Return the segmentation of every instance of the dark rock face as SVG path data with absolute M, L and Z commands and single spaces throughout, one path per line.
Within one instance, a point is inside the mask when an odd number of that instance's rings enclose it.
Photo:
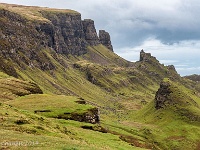
M 156 61 L 156 58 L 152 56 L 151 57 L 151 53 L 145 53 L 144 50 L 141 50 L 140 55 L 140 61 L 142 61 L 149 62 L 151 58 L 155 59 Z
M 94 46 L 100 44 L 99 39 L 97 35 L 96 30 L 94 25 L 94 21 L 90 19 L 86 19 L 82 21 L 84 34 L 85 35 L 85 39 L 88 43 L 90 46 Z
M 47 47 L 48 47 L 48 39 L 43 32 L 37 30 L 38 23 L 31 23 L 17 14 L 10 12 L 6 10 L 0 10 L 0 20 L 1 18 L 0 25 L 0 50 L 1 48 L 0 54 L 1 60 L 7 62 L 5 61 L 11 60 L 16 64 L 18 64 L 21 68 L 25 69 L 25 65 L 32 67 L 36 67 L 41 69 L 44 70 L 51 70 L 55 68 L 55 67 L 48 59 L 45 53 L 41 51 Z M 6 69 L 0 69 L 4 71 Z
M 109 33 L 104 30 L 99 30 L 99 39 L 101 44 L 105 46 L 110 50 L 113 52 L 113 48 L 111 42 Z
M 155 108 L 158 109 L 164 108 L 166 105 L 172 103 L 172 101 L 169 97 L 169 96 L 172 92 L 170 89 L 170 83 L 166 82 L 161 82 L 160 87 L 156 93 L 155 100 Z
M 84 38 L 85 34 L 83 31 L 83 28 L 80 14 L 65 14 L 59 13 L 55 14 L 53 13 L 41 12 L 45 18 L 46 18 L 52 22 L 48 23 L 43 23 L 39 25 L 38 30 L 42 31 L 46 36 L 44 37 L 48 37 L 48 46 L 51 47 L 58 53 L 64 54 L 81 55 L 86 53 L 86 47 L 87 43 Z
M 49 59 L 44 50 L 49 50 L 55 53 L 55 57 L 57 53 L 67 55 L 69 54 L 74 55 L 82 55 L 87 53 L 87 46 L 93 46 L 101 44 L 97 35 L 93 20 L 87 19 L 83 21 L 81 19 L 81 15 L 78 13 L 62 13 L 58 12 L 54 13 L 43 10 L 39 11 L 43 17 L 47 19 L 46 21 L 34 20 L 30 20 L 16 13 L 4 9 L 0 9 L 0 57 L 2 64 L 0 66 L 0 70 L 16 77 L 18 76 L 14 68 L 11 68 L 12 64 L 2 63 L 11 59 L 13 63 L 18 65 L 21 69 L 26 69 L 27 66 L 31 68 L 38 68 L 42 70 L 53 70 L 57 68 Z M 107 42 L 109 45 L 109 35 L 107 32 L 104 36 L 104 45 Z M 101 40 L 103 36 L 101 33 Z

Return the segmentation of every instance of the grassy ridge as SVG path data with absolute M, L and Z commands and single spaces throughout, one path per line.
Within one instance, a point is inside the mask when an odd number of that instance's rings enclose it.
M 26 18 L 26 19 L 33 20 L 41 21 L 45 22 L 49 22 L 49 20 L 44 17 L 43 16 L 41 12 L 42 11 L 46 12 L 47 13 L 55 13 L 59 14 L 57 13 L 72 14 L 80 14 L 76 11 L 67 9 L 60 9 L 46 8 L 30 6 L 23 6 L 19 5 L 9 4 L 0 3 L 0 10 L 5 9 L 20 15 Z
M 5 103 L 8 104 L 9 104 L 15 107 L 34 113 L 34 112 L 43 116 L 56 118 L 60 115 L 62 115 L 65 113 L 67 113 L 69 115 L 73 113 L 81 114 L 88 111 L 88 110 L 93 108 L 93 106 L 81 104 L 77 103 L 82 101 L 76 97 L 72 96 L 56 95 L 49 95 L 43 94 L 41 95 L 30 95 L 16 99 L 15 101 L 9 101 Z

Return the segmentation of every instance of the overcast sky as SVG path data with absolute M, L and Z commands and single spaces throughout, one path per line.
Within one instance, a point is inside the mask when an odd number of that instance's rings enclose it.
M 167 64 L 165 65 L 173 64 L 181 75 L 200 74 L 200 0 L 0 0 L 0 2 L 40 6 L 69 9 L 73 9 L 79 11 L 82 15 L 82 19 L 90 18 L 94 20 L 97 29 L 105 29 L 110 33 L 114 50 L 119 55 L 130 61 L 137 61 L 139 58 L 139 52 L 142 48 L 145 52 L 150 52 L 154 56 L 162 63 Z

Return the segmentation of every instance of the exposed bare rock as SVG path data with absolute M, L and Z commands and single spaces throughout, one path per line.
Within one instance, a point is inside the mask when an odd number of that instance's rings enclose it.
M 169 96 L 172 92 L 170 89 L 170 83 L 168 82 L 161 82 L 160 87 L 156 93 L 155 100 L 155 108 L 157 109 L 164 108 L 167 104 L 172 103 L 172 101 L 169 97 Z
M 105 46 L 110 50 L 113 52 L 113 48 L 111 42 L 110 36 L 109 33 L 104 30 L 99 30 L 99 39 L 101 44 Z
M 143 61 L 148 62 L 152 60 L 150 59 L 156 59 L 154 60 L 158 61 L 155 57 L 151 56 L 151 53 L 145 53 L 144 50 L 141 50 L 140 55 L 140 61 Z
M 99 39 L 97 35 L 96 29 L 95 28 L 94 21 L 90 19 L 86 19 L 82 21 L 84 34 L 85 34 L 85 39 L 89 44 L 90 46 L 94 46 L 100 44 Z

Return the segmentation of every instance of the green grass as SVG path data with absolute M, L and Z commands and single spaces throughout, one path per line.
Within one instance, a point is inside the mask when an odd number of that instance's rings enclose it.
M 51 22 L 43 16 L 41 12 L 42 11 L 46 13 L 57 14 L 62 14 L 60 13 L 67 14 L 80 14 L 76 11 L 67 9 L 60 9 L 46 8 L 30 6 L 25 6 L 10 4 L 5 4 L 1 3 L 0 5 L 0 9 L 5 9 L 18 14 L 26 18 L 26 19 L 33 20 L 41 21 L 46 22 Z
M 129 145 L 129 144 L 121 140 L 118 135 L 115 135 L 107 133 L 103 133 L 95 131 L 83 129 L 82 130 L 81 126 L 86 125 L 91 125 L 86 123 L 69 120 L 62 120 L 52 119 L 33 114 L 28 111 L 24 111 L 1 103 L 0 108 L 1 121 L 0 132 L 0 142 L 3 146 L 1 147 L 12 149 L 55 149 L 78 149 L 82 150 L 93 149 L 101 150 L 106 149 L 141 149 Z M 12 145 L 13 142 L 30 143 L 27 145 Z M 20 120 L 27 120 L 22 124 L 16 124 Z M 10 145 L 5 145 L 6 142 L 12 144 Z
M 10 76 L 5 73 L 0 71 L 0 79 L 9 78 Z
M 149 142 L 153 140 L 154 143 L 162 149 L 185 149 L 183 150 L 191 149 L 195 149 L 198 144 L 200 136 L 200 123 L 198 119 L 200 112 L 200 108 L 196 105 L 199 104 L 200 98 L 196 95 L 190 90 L 186 88 L 182 85 L 178 83 L 173 82 L 168 79 L 164 79 L 164 82 L 168 82 L 170 85 L 169 89 L 173 92 L 168 96 L 173 102 L 164 108 L 156 110 L 154 100 L 148 104 L 142 109 L 135 113 L 133 111 L 130 115 L 131 117 L 127 120 L 131 120 L 131 118 L 138 122 L 149 125 L 145 127 L 148 131 L 149 135 L 142 134 L 142 132 L 139 132 L 140 136 L 147 136 L 146 138 L 150 140 Z M 151 125 L 154 126 L 155 127 L 151 127 Z
M 6 102 L 8 104 L 23 110 L 26 110 L 33 113 L 38 110 L 37 114 L 38 113 L 47 117 L 57 117 L 65 113 L 76 113 L 81 114 L 88 111 L 90 109 L 95 108 L 90 105 L 79 104 L 75 101 L 79 101 L 81 100 L 76 97 L 72 96 L 56 95 L 45 95 L 47 94 L 38 95 L 34 94 L 36 95 L 30 95 L 22 97 L 20 97 L 15 100 Z M 44 111 L 45 112 L 40 112 L 40 111 Z

